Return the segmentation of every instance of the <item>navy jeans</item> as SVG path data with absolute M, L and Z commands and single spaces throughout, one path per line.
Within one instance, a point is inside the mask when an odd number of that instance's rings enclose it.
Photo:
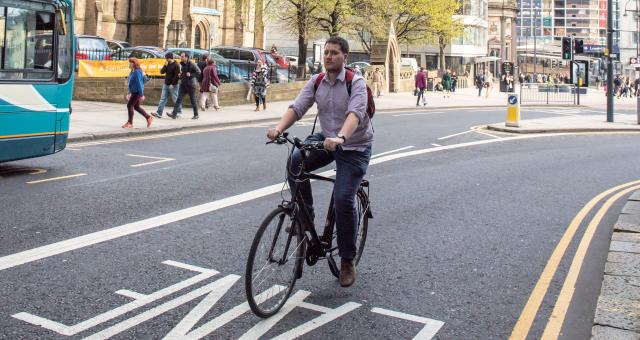
M 334 187 L 334 203 L 336 214 L 336 220 L 337 242 L 339 250 L 339 254 L 342 259 L 351 260 L 355 258 L 356 253 L 357 225 L 356 193 L 359 186 L 366 173 L 371 156 L 371 145 L 365 151 L 343 150 L 339 149 L 333 152 L 316 151 L 305 160 L 305 169 L 310 172 L 327 165 L 336 160 L 336 181 Z M 311 186 L 309 179 L 296 183 L 290 173 L 288 179 L 291 189 L 298 183 L 302 197 L 313 217 L 313 200 Z M 299 172 L 302 161 L 300 151 L 296 149 L 293 154 L 291 162 L 291 172 L 295 174 Z M 309 137 L 306 141 L 321 141 L 325 139 L 321 134 L 317 133 Z

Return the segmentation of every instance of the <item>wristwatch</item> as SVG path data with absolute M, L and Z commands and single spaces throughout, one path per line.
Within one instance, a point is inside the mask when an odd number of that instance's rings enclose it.
M 341 138 L 342 139 L 345 144 L 346 142 L 346 137 L 343 135 L 345 134 L 339 133 L 337 134 L 337 138 Z

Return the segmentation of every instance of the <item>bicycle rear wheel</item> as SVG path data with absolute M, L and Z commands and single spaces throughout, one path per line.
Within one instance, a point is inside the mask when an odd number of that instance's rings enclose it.
M 262 223 L 256 234 L 251 247 L 247 261 L 245 276 L 245 291 L 250 308 L 259 317 L 266 318 L 275 314 L 282 308 L 292 291 L 296 280 L 301 273 L 306 249 L 306 237 L 296 221 L 292 219 L 291 211 L 280 207 L 269 214 Z
M 369 202 L 367 194 L 360 188 L 357 193 L 356 208 L 358 220 L 358 231 L 356 241 L 357 248 L 356 249 L 356 255 L 354 259 L 356 266 L 360 262 L 365 245 L 367 236 L 369 215 Z M 335 262 L 334 257 L 338 257 L 338 250 L 336 249 L 331 254 L 328 260 L 333 263 L 328 264 L 333 276 L 339 277 L 339 266 Z M 334 224 L 333 244 L 337 244 L 336 240 L 337 236 L 336 226 Z

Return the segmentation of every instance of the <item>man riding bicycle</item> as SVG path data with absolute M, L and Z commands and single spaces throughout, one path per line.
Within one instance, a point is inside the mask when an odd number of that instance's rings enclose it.
M 334 187 L 334 196 L 336 216 L 337 241 L 341 263 L 339 282 L 345 288 L 355 283 L 356 273 L 354 258 L 356 254 L 357 216 L 355 197 L 358 188 L 366 173 L 370 159 L 373 131 L 369 117 L 366 112 L 367 106 L 367 94 L 365 78 L 354 74 L 351 84 L 351 94 L 347 89 L 347 84 L 345 64 L 349 51 L 348 41 L 339 37 L 331 37 L 326 42 L 324 48 L 324 62 L 326 74 L 317 85 L 316 81 L 320 75 L 315 75 L 310 79 L 275 127 L 268 130 L 267 136 L 271 141 L 275 139 L 298 120 L 302 118 L 315 102 L 318 108 L 318 116 L 322 131 L 308 137 L 306 141 L 322 141 L 326 152 L 319 152 L 310 156 L 305 162 L 306 169 L 312 171 L 336 161 L 336 179 Z M 310 182 L 306 180 L 296 182 L 291 173 L 299 172 L 302 160 L 299 150 L 295 150 L 291 162 L 291 171 L 288 176 L 290 187 L 299 184 L 303 200 L 313 214 L 313 200 Z

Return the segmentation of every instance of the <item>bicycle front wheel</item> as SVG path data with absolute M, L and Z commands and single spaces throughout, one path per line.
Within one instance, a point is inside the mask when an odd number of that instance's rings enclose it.
M 292 291 L 296 280 L 301 273 L 306 247 L 306 238 L 299 225 L 293 218 L 290 210 L 280 207 L 269 214 L 262 223 L 256 234 L 251 247 L 247 261 L 245 276 L 245 291 L 250 308 L 259 317 L 266 318 L 275 314 L 282 308 Z

